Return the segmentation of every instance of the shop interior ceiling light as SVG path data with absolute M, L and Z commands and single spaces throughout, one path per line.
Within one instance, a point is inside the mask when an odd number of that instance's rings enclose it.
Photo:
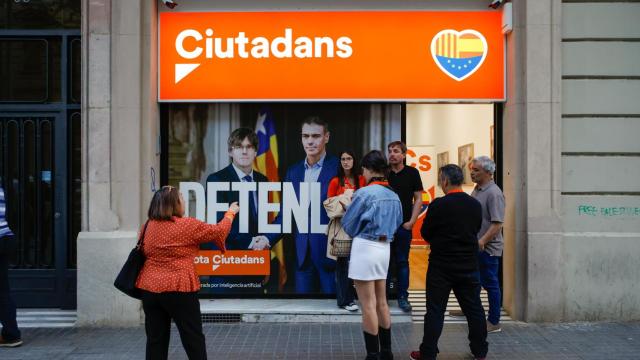
M 172 0 L 163 0 L 164 5 L 171 9 L 175 8 L 178 4 L 174 1 Z

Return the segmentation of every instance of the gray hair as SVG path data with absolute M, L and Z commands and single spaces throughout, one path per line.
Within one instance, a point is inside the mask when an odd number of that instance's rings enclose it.
M 494 161 L 490 158 L 487 156 L 478 156 L 473 159 L 473 163 L 474 162 L 481 166 L 481 168 L 491 174 L 494 174 L 496 169 L 496 165 Z
M 461 168 L 454 164 L 447 164 L 439 169 L 439 173 L 440 179 L 445 178 L 448 180 L 450 185 L 455 186 L 460 186 L 464 179 L 463 173 Z

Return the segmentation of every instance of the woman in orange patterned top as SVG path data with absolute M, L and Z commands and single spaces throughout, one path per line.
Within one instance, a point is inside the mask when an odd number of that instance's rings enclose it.
M 176 324 L 184 347 L 189 359 L 206 359 L 205 339 L 202 329 L 200 306 L 197 293 L 200 289 L 200 284 L 195 270 L 194 259 L 197 255 L 200 243 L 211 242 L 224 251 L 225 240 L 231 228 L 233 220 L 240 207 L 233 202 L 224 217 L 218 224 L 208 224 L 193 218 L 184 217 L 184 201 L 181 194 L 175 187 L 165 186 L 155 193 L 149 208 L 147 225 L 142 229 L 144 238 L 142 247 L 146 260 L 135 285 L 142 290 L 142 303 L 145 316 L 145 328 L 147 337 L 146 352 L 146 359 L 167 359 L 170 334 L 171 319 Z

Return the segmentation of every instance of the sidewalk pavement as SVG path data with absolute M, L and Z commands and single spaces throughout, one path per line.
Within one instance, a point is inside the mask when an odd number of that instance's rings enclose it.
M 332 323 L 320 324 L 298 323 L 238 323 L 234 324 L 205 324 L 205 330 L 209 359 L 363 359 L 365 354 L 360 325 L 356 323 Z M 640 359 L 640 323 L 591 323 L 538 325 L 534 324 L 512 323 L 503 325 L 503 332 L 489 335 L 490 350 L 488 359 Z M 23 329 L 24 346 L 12 349 L 0 348 L 0 360 L 33 359 L 144 359 L 145 336 L 143 327 L 118 329 L 100 328 Z M 466 338 L 467 329 L 465 324 L 446 324 L 440 342 L 441 359 L 471 359 Z M 417 349 L 422 335 L 422 324 L 413 323 L 393 324 L 392 331 L 395 359 L 408 359 L 409 351 Z M 171 334 L 170 359 L 187 359 L 175 327 Z

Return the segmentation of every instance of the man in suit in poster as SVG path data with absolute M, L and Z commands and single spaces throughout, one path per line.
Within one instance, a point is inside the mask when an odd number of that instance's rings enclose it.
M 301 140 L 306 156 L 303 160 L 290 166 L 287 170 L 284 182 L 291 182 L 299 200 L 300 183 L 307 182 L 317 182 L 321 183 L 320 216 L 321 225 L 328 225 L 329 219 L 322 204 L 326 198 L 330 180 L 337 175 L 337 168 L 340 160 L 335 156 L 326 153 L 326 146 L 330 136 L 328 124 L 317 116 L 311 116 L 304 120 L 301 129 Z M 321 292 L 327 294 L 335 294 L 335 261 L 326 257 L 327 247 L 327 236 L 323 233 L 299 233 L 296 226 L 292 226 L 293 236 L 295 240 L 297 264 L 295 275 L 295 287 L 296 293 L 314 293 Z M 268 234 L 269 241 L 272 246 L 279 238 L 280 234 Z M 280 214 L 274 222 L 281 223 Z M 311 221 L 311 209 L 309 209 L 309 218 Z
M 231 164 L 216 173 L 210 174 L 207 178 L 207 183 L 212 182 L 268 182 L 267 176 L 253 170 L 253 163 L 256 157 L 258 145 L 258 139 L 255 133 L 250 128 L 238 128 L 231 133 L 228 139 L 228 149 L 231 160 Z M 239 215 L 234 221 L 226 242 L 226 248 L 229 250 L 247 250 L 251 244 L 252 238 L 258 234 L 257 211 L 257 191 L 249 193 L 249 203 L 247 207 L 249 211 L 249 233 L 239 233 Z M 235 191 L 218 191 L 217 203 L 230 203 L 239 201 L 239 192 Z M 252 249 L 259 250 L 266 249 L 269 245 L 264 242 L 260 241 L 257 243 L 252 244 Z M 218 217 L 225 215 L 221 212 Z
M 253 163 L 257 155 L 258 139 L 253 130 L 248 128 L 238 128 L 231 133 L 228 139 L 228 148 L 231 164 L 215 173 L 211 174 L 207 177 L 207 182 L 226 182 L 230 183 L 247 182 L 268 182 L 267 176 L 253 170 Z M 249 211 L 248 218 L 248 232 L 244 233 L 239 231 L 240 216 L 236 216 L 233 222 L 231 230 L 226 241 L 226 250 L 244 250 L 251 249 L 258 250 L 269 249 L 269 242 L 261 237 L 252 243 L 252 238 L 258 235 L 257 206 L 257 190 L 249 193 L 249 205 L 242 205 Z M 239 275 L 237 276 L 214 276 L 210 278 L 214 287 L 214 292 L 225 292 L 262 293 L 262 287 L 255 287 L 255 284 L 262 284 L 265 276 L 255 276 Z M 217 191 L 217 203 L 230 203 L 239 201 L 239 191 Z M 220 211 L 217 215 L 217 221 L 220 221 L 224 213 Z M 243 284 L 251 284 L 247 287 L 239 286 Z M 235 287 L 225 287 L 231 284 Z

